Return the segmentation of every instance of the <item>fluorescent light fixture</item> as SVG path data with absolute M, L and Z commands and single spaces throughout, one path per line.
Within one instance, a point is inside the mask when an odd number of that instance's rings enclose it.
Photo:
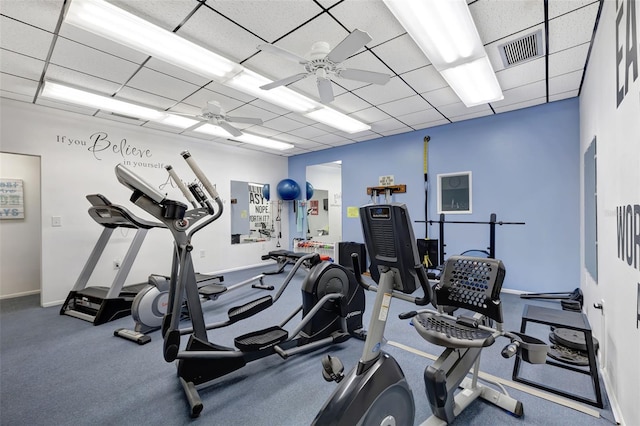
M 464 103 L 468 107 L 503 99 L 503 94 L 474 23 L 466 0 L 382 0 L 392 13 Z
M 370 126 L 339 112 L 328 107 L 321 107 L 323 108 L 304 114 L 307 117 L 330 126 L 351 134 L 371 129 Z
M 190 70 L 200 75 L 221 82 L 231 77 L 242 70 L 242 66 L 200 46 L 184 39 L 169 31 L 155 25 L 104 1 L 96 0 L 72 0 L 65 16 L 65 22 L 85 30 L 129 47 L 182 68 Z
M 294 145 L 287 143 L 259 136 L 244 132 L 241 136 L 233 136 L 220 127 L 207 123 L 193 130 L 196 132 L 202 133 L 234 140 L 245 143 L 278 150 L 285 150 L 294 148 Z
M 192 72 L 292 111 L 300 113 L 304 113 L 323 107 L 319 103 L 284 86 L 271 90 L 263 90 L 258 88 L 273 81 L 240 65 L 183 38 L 172 32 L 157 26 L 102 0 L 71 0 L 65 15 L 65 23 L 69 24 Z M 329 126 L 343 130 L 332 122 L 323 122 Z M 336 115 L 341 115 L 350 118 L 335 110 Z

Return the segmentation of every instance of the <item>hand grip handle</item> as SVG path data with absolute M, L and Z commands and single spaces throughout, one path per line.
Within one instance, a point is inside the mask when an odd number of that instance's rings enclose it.
M 509 358 L 516 354 L 518 350 L 519 344 L 519 342 L 515 341 L 513 341 L 513 342 L 509 344 L 502 349 L 501 354 L 504 358 Z
M 399 319 L 403 319 L 401 320 L 412 318 L 417 315 L 417 312 L 415 311 L 408 311 L 410 312 L 405 312 L 398 315 Z
M 193 196 L 184 184 L 182 180 L 180 179 L 175 171 L 171 165 L 166 165 L 165 168 L 172 179 L 174 181 L 185 197 L 194 207 L 197 207 L 197 204 Z
M 183 151 L 181 154 L 196 176 L 213 199 L 220 198 L 215 188 L 211 183 L 203 172 L 192 157 L 189 151 Z

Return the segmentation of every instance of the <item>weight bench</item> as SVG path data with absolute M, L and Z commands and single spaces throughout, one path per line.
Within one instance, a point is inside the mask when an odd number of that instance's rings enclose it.
M 296 263 L 299 259 L 307 254 L 307 253 L 288 251 L 290 250 L 274 250 L 265 255 L 260 258 L 263 260 L 275 260 L 277 263 L 277 269 L 273 271 L 263 272 L 264 275 L 274 275 L 282 273 L 287 265 L 292 265 Z

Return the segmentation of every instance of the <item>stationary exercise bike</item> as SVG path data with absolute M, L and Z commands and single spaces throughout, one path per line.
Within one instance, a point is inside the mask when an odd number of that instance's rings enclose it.
M 284 359 L 296 354 L 342 342 L 353 336 L 361 337 L 365 298 L 363 289 L 359 286 L 352 272 L 336 264 L 321 260 L 318 254 L 307 254 L 298 260 L 275 296 L 268 295 L 229 310 L 227 321 L 206 325 L 202 311 L 191 256 L 191 239 L 194 233 L 221 215 L 223 205 L 216 191 L 187 151 L 182 155 L 215 203 L 215 210 L 207 197 L 201 194 L 207 207 L 189 210 L 185 204 L 168 199 L 124 166 L 116 166 L 116 176 L 121 183 L 134 191 L 130 200 L 165 224 L 173 233 L 176 254 L 171 276 L 167 312 L 162 325 L 164 358 L 168 362 L 178 361 L 178 375 L 190 406 L 190 416 L 197 417 L 204 408 L 196 387 L 243 367 L 249 362 L 277 353 Z M 235 349 L 209 342 L 206 331 L 228 326 L 273 306 L 283 293 L 298 268 L 305 263 L 312 265 L 302 285 L 302 304 L 278 325 L 245 334 L 234 339 Z M 183 295 L 185 295 L 192 327 L 179 329 Z M 301 312 L 301 322 L 290 331 L 284 329 L 285 325 Z M 181 335 L 190 335 L 186 347 L 181 349 Z M 216 210 L 208 219 L 202 219 Z
M 376 425 L 385 426 L 414 424 L 415 406 L 412 392 L 400 367 L 392 356 L 381 350 L 391 298 L 399 298 L 420 305 L 428 304 L 433 295 L 421 264 L 406 206 L 397 203 L 382 205 L 367 205 L 360 209 L 364 237 L 370 257 L 375 259 L 380 271 L 379 287 L 361 283 L 368 289 L 377 292 L 362 356 L 357 366 L 345 378 L 342 373 L 343 367 L 339 359 L 328 356 L 323 359 L 323 377 L 329 381 L 333 380 L 340 383 L 314 420 L 313 425 Z M 433 415 L 422 425 L 443 425 L 452 422 L 459 413 L 474 400 L 480 397 L 518 416 L 523 414 L 522 404 L 504 393 L 478 383 L 479 356 L 482 348 L 492 344 L 498 336 L 507 336 L 511 342 L 501 351 L 504 357 L 517 355 L 527 362 L 545 363 L 547 348 L 543 342 L 518 333 L 507 333 L 502 330 L 502 314 L 499 295 L 505 271 L 500 260 L 452 255 L 447 262 L 440 283 L 434 288 L 439 311 L 427 309 L 400 314 L 401 319 L 413 318 L 412 322 L 419 334 L 428 341 L 446 348 L 440 357 L 425 370 L 424 377 L 426 391 Z M 442 309 L 445 304 L 467 309 L 472 315 L 455 317 L 445 314 Z M 425 294 L 421 299 L 408 296 L 419 286 Z M 466 378 L 471 370 L 472 378 Z M 456 393 L 460 386 L 464 390 Z M 498 322 L 494 328 L 492 321 Z

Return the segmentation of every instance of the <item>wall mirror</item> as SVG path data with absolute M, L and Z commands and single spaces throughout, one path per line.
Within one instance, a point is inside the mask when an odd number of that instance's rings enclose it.
M 307 202 L 306 222 L 307 226 L 306 238 L 315 241 L 331 243 L 342 241 L 342 235 L 341 168 L 341 162 L 330 162 L 306 167 L 306 179 L 313 187 L 313 195 Z
M 274 225 L 271 212 L 271 203 L 266 199 L 264 191 L 265 185 L 260 183 L 255 183 L 243 181 L 231 181 L 231 200 L 230 204 L 231 216 L 231 244 L 238 244 L 265 241 L 271 239 L 274 232 Z
M 437 174 L 438 202 L 438 213 L 472 213 L 472 180 L 471 171 L 455 173 L 443 174 Z

